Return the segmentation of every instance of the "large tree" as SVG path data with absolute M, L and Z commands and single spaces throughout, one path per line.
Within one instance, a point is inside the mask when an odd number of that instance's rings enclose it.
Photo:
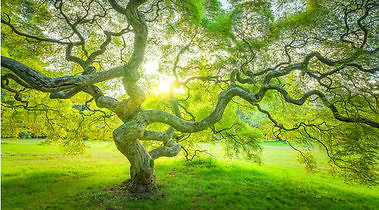
M 121 153 L 125 155 L 131 164 L 129 185 L 134 192 L 148 190 L 155 185 L 154 159 L 165 156 L 170 157 L 178 155 L 189 134 L 206 130 L 224 139 L 229 139 L 228 145 L 236 145 L 235 150 L 259 150 L 258 137 L 250 132 L 253 126 L 265 129 L 264 133 L 289 142 L 297 142 L 306 148 L 292 146 L 300 152 L 302 161 L 312 168 L 313 160 L 307 149 L 313 142 L 324 148 L 332 163 L 359 180 L 374 181 L 379 122 L 378 87 L 378 25 L 377 21 L 378 5 L 375 0 L 347 1 L 342 0 L 246 1 L 231 1 L 223 5 L 216 0 L 158 0 L 100 1 L 96 0 L 56 1 L 20 0 L 2 2 L 2 54 L 2 88 L 7 95 L 12 94 L 21 107 L 32 110 L 18 88 L 29 89 L 50 93 L 50 99 L 69 99 L 83 92 L 92 97 L 97 107 L 114 112 L 123 123 L 113 133 L 114 142 Z M 168 96 L 169 109 L 148 98 L 154 76 L 145 72 L 153 60 L 159 62 L 159 69 L 156 74 L 173 77 Z M 162 142 L 161 146 L 149 151 L 140 143 L 146 140 Z M 168 125 L 166 130 L 151 130 L 157 122 Z M 3 108 L 16 108 L 17 104 L 8 104 L 3 101 Z M 260 112 L 266 119 L 256 116 L 254 112 Z M 126 92 L 118 89 L 120 83 Z M 240 118 L 228 119 L 229 115 Z

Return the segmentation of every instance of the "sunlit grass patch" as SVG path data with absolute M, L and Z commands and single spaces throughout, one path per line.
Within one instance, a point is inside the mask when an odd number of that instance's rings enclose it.
M 14 143 L 2 144 L 2 209 L 21 209 L 25 208 L 40 209 L 50 208 L 55 209 L 123 209 L 127 208 L 150 209 L 253 209 L 276 209 L 280 208 L 299 209 L 373 209 L 378 206 L 379 194 L 378 188 L 345 184 L 341 178 L 333 177 L 322 170 L 317 173 L 307 173 L 302 166 L 293 161 L 296 153 L 283 144 L 277 145 L 264 144 L 263 158 L 264 164 L 260 165 L 246 161 L 225 159 L 221 150 L 212 157 L 205 157 L 188 162 L 181 158 L 163 158 L 155 160 L 158 187 L 150 194 L 142 197 L 118 190 L 109 190 L 114 186 L 121 183 L 129 177 L 129 165 L 125 157 L 117 151 L 112 143 L 89 143 L 89 148 L 86 155 L 74 158 L 61 155 L 59 148 L 53 145 L 27 144 Z M 220 149 L 216 144 L 215 148 Z

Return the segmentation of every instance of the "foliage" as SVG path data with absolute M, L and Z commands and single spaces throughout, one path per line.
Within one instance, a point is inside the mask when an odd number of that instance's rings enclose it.
M 204 150 L 197 146 L 197 142 L 218 142 L 224 145 L 226 154 L 233 158 L 241 156 L 261 164 L 262 142 L 264 138 L 287 142 L 300 153 L 297 159 L 312 171 L 317 170 L 317 161 L 312 152 L 315 147 L 323 148 L 336 172 L 345 174 L 347 180 L 375 184 L 377 177 L 378 112 L 378 23 L 375 19 L 378 12 L 377 2 L 370 0 L 358 1 L 332 0 L 268 1 L 264 0 L 250 1 L 229 0 L 230 7 L 225 9 L 219 0 L 206 0 L 102 1 L 93 0 L 61 1 L 16 0 L 2 2 L 2 62 L 2 137 L 13 137 L 29 134 L 48 138 L 46 142 L 58 142 L 65 147 L 65 153 L 76 155 L 84 151 L 84 140 L 112 140 L 115 128 L 128 137 L 138 131 L 132 138 L 144 153 L 140 155 L 149 159 L 154 148 L 168 149 L 180 144 L 187 159 Z M 32 70 L 19 72 L 6 62 L 24 64 L 43 75 L 31 74 Z M 165 80 L 172 82 L 166 91 L 156 90 Z M 134 152 L 122 151 L 129 160 L 135 158 Z M 143 139 L 147 131 L 158 131 L 149 139 Z
M 8 107 L 3 106 L 1 122 L 2 126 L 1 133 L 1 137 L 16 137 L 25 138 L 25 134 L 31 137 L 39 137 L 46 138 L 46 142 L 51 143 L 60 143 L 63 147 L 65 154 L 72 155 L 83 152 L 84 146 L 81 142 L 83 139 L 108 141 L 113 139 L 112 132 L 117 124 L 117 119 L 113 116 L 111 116 L 112 121 L 108 121 L 108 118 L 102 113 L 97 112 L 93 113 L 88 110 L 82 112 L 74 108 L 76 103 L 84 103 L 83 98 L 81 97 L 74 98 L 70 101 L 66 100 L 60 100 L 56 101 L 48 99 L 48 95 L 42 94 L 37 94 L 33 91 L 29 91 L 27 95 L 23 95 L 29 100 L 30 111 L 22 106 L 16 107 L 10 111 Z M 5 93 L 2 96 L 2 102 L 11 107 L 16 102 Z

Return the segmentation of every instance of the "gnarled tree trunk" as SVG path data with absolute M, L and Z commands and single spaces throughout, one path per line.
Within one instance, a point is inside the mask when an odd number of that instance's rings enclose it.
M 115 143 L 119 151 L 126 156 L 129 161 L 131 165 L 130 170 L 130 178 L 127 182 L 128 187 L 130 191 L 137 192 L 142 192 L 149 191 L 155 186 L 155 182 L 154 159 L 150 155 L 148 151 L 144 148 L 139 139 L 143 136 L 144 131 L 146 127 L 146 122 L 142 116 L 138 112 L 133 118 L 116 129 L 113 134 L 114 136 Z

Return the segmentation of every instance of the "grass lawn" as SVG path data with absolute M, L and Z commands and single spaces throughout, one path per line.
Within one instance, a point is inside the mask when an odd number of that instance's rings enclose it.
M 213 158 L 206 158 L 187 163 L 181 158 L 162 158 L 155 161 L 156 174 L 159 186 L 150 197 L 138 197 L 125 193 L 118 193 L 107 189 L 127 179 L 129 175 L 129 163 L 116 149 L 113 143 L 103 142 L 93 142 L 88 144 L 87 154 L 76 158 L 62 156 L 59 147 L 54 145 L 41 145 L 39 140 L 20 140 L 14 141 L 2 140 L 1 149 L 1 209 L 125 209 L 129 208 L 146 209 L 379 209 L 379 188 L 359 185 L 347 185 L 340 177 L 333 177 L 327 173 L 323 163 L 317 173 L 307 173 L 301 165 L 294 161 L 296 154 L 289 146 L 281 143 L 264 143 L 263 160 L 264 164 L 260 166 L 252 162 L 222 158 L 222 147 L 218 145 L 203 145 L 214 154 Z M 317 154 L 322 161 L 323 157 L 321 153 Z

